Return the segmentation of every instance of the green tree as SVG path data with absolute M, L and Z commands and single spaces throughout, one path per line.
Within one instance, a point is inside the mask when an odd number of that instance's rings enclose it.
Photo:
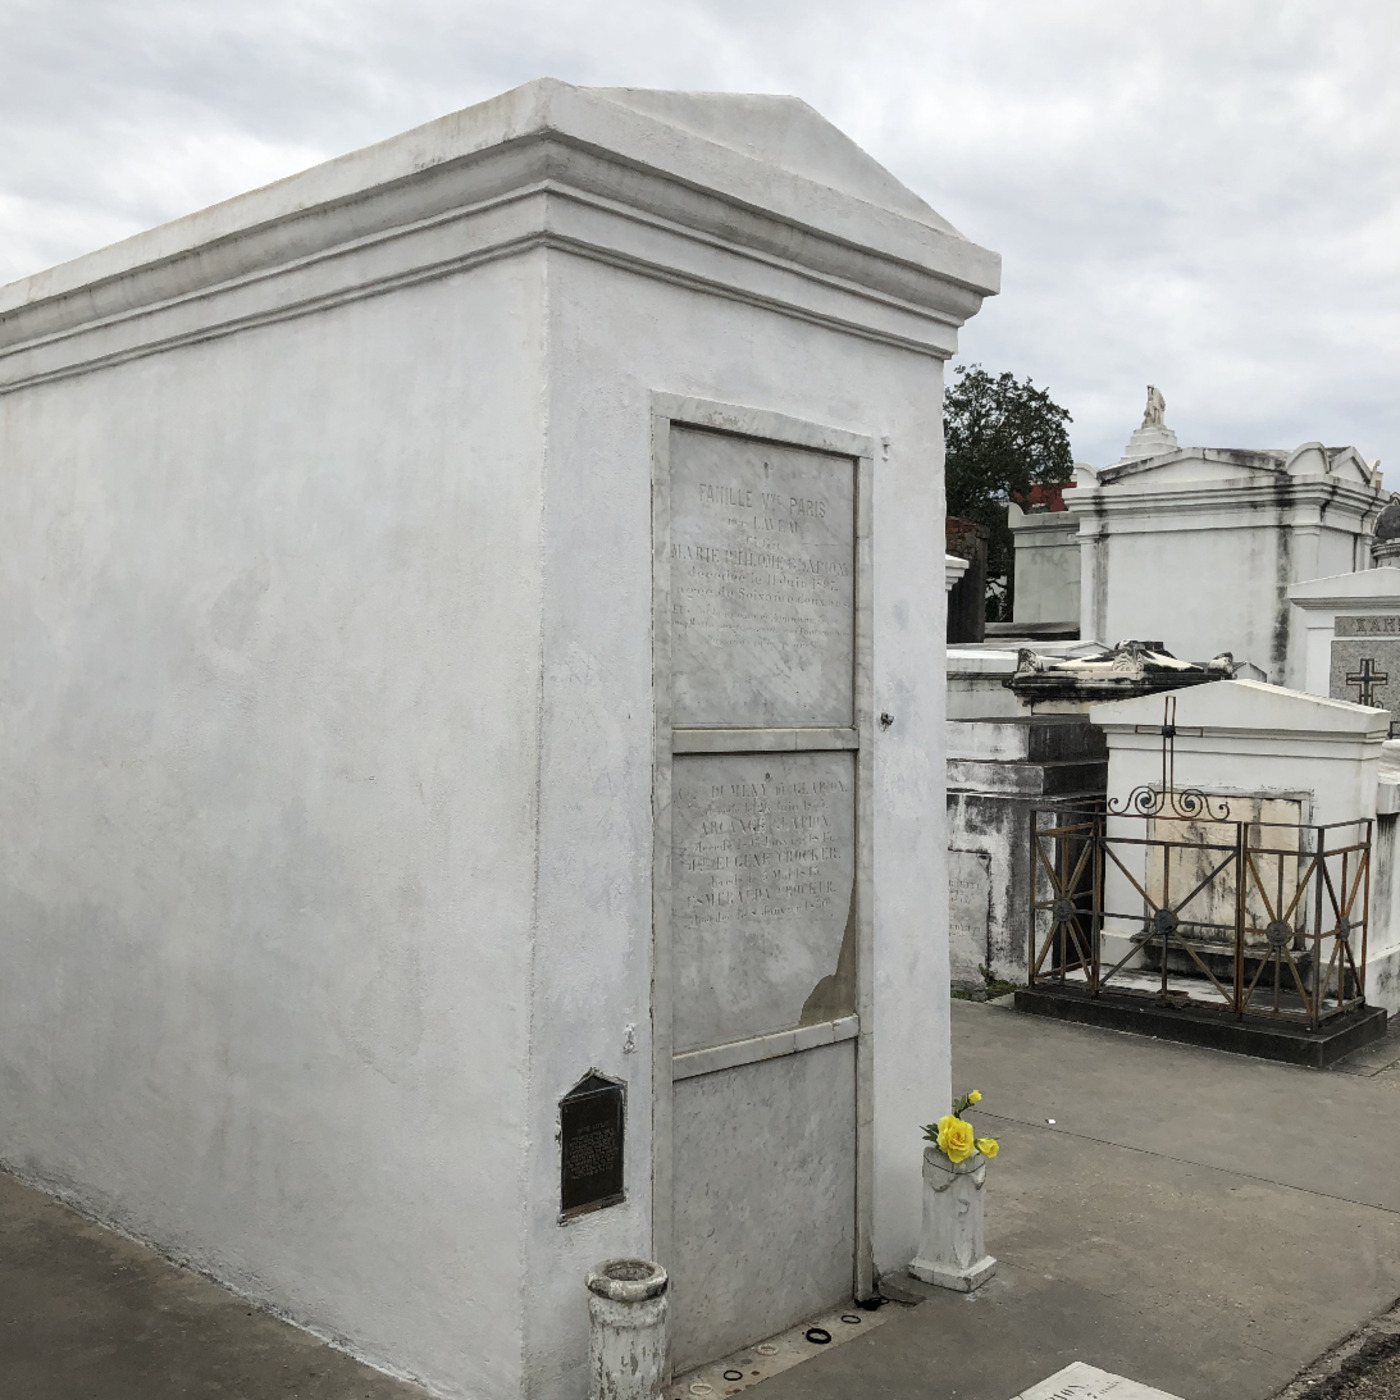
M 957 367 L 954 379 L 944 393 L 947 513 L 988 526 L 988 582 L 1006 579 L 1005 593 L 997 597 L 989 586 L 988 620 L 1010 620 L 1014 579 L 1013 542 L 1006 516 L 1007 501 L 1028 501 L 1035 486 L 1066 483 L 1072 477 L 1073 461 L 1066 425 L 1072 421 L 1070 413 L 1052 400 L 1047 390 L 1036 388 L 1029 377 L 1020 382 L 1008 371 L 994 377 L 978 364 Z

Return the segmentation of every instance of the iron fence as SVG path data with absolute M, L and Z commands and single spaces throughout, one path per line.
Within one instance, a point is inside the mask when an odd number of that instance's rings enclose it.
M 1107 990 L 1135 993 L 1175 1006 L 1193 1002 L 1219 1006 L 1239 1019 L 1256 1016 L 1301 1021 L 1311 1028 L 1364 1003 L 1372 831 L 1371 820 L 1314 825 L 1264 819 L 1267 799 L 1244 799 L 1244 813 L 1195 790 L 1178 793 L 1168 785 L 1135 790 L 1121 811 L 1113 804 L 1036 810 L 1031 819 L 1030 984 L 1071 986 L 1095 998 Z

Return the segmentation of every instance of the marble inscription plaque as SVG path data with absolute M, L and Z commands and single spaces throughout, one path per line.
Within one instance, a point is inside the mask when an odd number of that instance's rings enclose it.
M 680 427 L 672 429 L 670 576 L 673 724 L 682 727 L 779 727 L 853 725 L 855 522 L 855 466 L 853 459 Z
M 622 1085 L 590 1073 L 560 1101 L 561 1192 L 561 1214 L 566 1218 L 622 1202 L 625 1114 L 625 1091 Z
M 1391 711 L 1393 731 L 1396 720 L 1400 720 L 1400 618 L 1339 618 L 1331 649 L 1329 692 L 1332 697 Z M 1385 633 L 1378 624 L 1395 624 L 1395 630 Z M 1351 624 L 1344 632 L 1342 624 Z M 1367 628 L 1356 624 L 1371 624 Z
M 986 961 L 991 913 L 992 888 L 989 856 L 984 853 L 950 848 L 948 855 L 948 881 L 950 940 L 956 961 L 958 951 L 965 957 L 971 952 L 971 966 L 955 966 L 955 974 L 970 981 L 977 973 L 977 964 Z
M 1400 616 L 1390 615 L 1376 615 L 1372 616 L 1344 616 L 1336 618 L 1335 635 L 1339 637 L 1372 636 L 1379 635 L 1393 637 L 1400 637 Z
M 854 754 L 834 752 L 676 756 L 673 769 L 672 841 L 674 1000 L 674 1049 L 680 1052 L 795 1027 L 821 979 L 833 977 L 820 1001 L 829 1020 L 838 1002 L 841 1015 L 854 1011 L 854 993 L 836 979 L 851 905 L 855 871 Z M 845 962 L 854 971 L 854 947 Z
M 1081 1362 L 1074 1362 L 1054 1375 L 1025 1391 L 1012 1400 L 1180 1400 L 1176 1396 Z

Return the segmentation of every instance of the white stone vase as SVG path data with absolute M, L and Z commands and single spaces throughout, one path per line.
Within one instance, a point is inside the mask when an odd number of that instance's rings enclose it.
M 997 1261 L 986 1253 L 984 1242 L 984 1193 L 987 1161 L 979 1151 L 960 1163 L 954 1163 L 931 1142 L 925 1149 L 923 1160 L 923 1216 L 921 1246 L 917 1257 L 908 1265 L 909 1273 L 925 1282 L 962 1292 L 972 1292 L 994 1275 Z
M 668 1274 L 660 1265 L 648 1260 L 624 1258 L 607 1261 L 590 1270 L 587 1277 L 590 1322 L 589 1373 L 589 1400 L 659 1400 L 669 1379 Z

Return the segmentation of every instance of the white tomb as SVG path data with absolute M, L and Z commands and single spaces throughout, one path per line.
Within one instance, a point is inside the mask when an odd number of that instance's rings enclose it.
M 996 288 L 999 266 L 807 106 L 789 98 L 579 89 L 543 81 L 0 290 L 1 610 L 8 660 L 0 693 L 4 975 L 0 980 L 0 1158 L 16 1170 L 370 1358 L 454 1395 L 581 1397 L 587 1341 L 584 1275 L 600 1258 L 647 1255 L 671 1271 L 678 1366 L 757 1340 L 904 1267 L 918 1245 L 922 1125 L 949 1100 L 944 798 L 944 612 L 930 540 L 943 538 L 940 390 L 958 328 Z
M 1078 629 L 1081 614 L 1080 577 L 1079 517 L 1067 510 L 1025 509 L 1013 501 L 1007 504 L 1008 524 L 1013 536 L 1014 564 L 1013 624 L 1043 626 L 1057 624 Z
M 1174 733 L 1171 775 L 1176 791 L 1198 790 L 1228 808 L 1228 820 L 1184 822 L 1109 816 L 1106 833 L 1112 838 L 1208 842 L 1229 845 L 1234 822 L 1278 823 L 1304 827 L 1351 824 L 1328 835 L 1329 846 L 1340 849 L 1369 824 L 1372 842 L 1370 912 L 1367 953 L 1367 1002 L 1388 1006 L 1400 924 L 1394 936 L 1380 906 L 1391 896 L 1379 883 L 1384 854 L 1375 821 L 1382 752 L 1390 721 L 1386 711 L 1308 695 L 1248 679 L 1209 683 L 1172 693 Z M 1090 712 L 1093 723 L 1104 730 L 1109 751 L 1108 795 L 1122 809 L 1136 790 L 1162 790 L 1164 697 L 1159 694 L 1095 706 Z M 1105 867 L 1105 910 L 1126 911 L 1139 904 L 1141 888 L 1160 902 L 1160 854 L 1143 852 L 1136 868 L 1125 868 L 1133 848 L 1125 845 Z M 1180 912 L 1183 922 L 1211 914 L 1222 924 L 1232 920 L 1236 886 L 1228 869 L 1211 881 L 1205 877 L 1220 861 L 1218 851 L 1200 853 L 1193 874 L 1179 869 L 1173 888 L 1180 894 L 1191 889 L 1198 874 L 1206 887 Z M 1133 921 L 1105 921 L 1101 964 L 1107 970 L 1130 951 Z M 1266 883 L 1277 877 L 1285 906 L 1287 882 L 1307 879 L 1306 832 L 1297 865 L 1280 870 L 1275 859 L 1263 856 L 1257 864 Z M 1264 908 L 1252 883 L 1247 892 L 1254 923 L 1284 911 Z M 1359 893 L 1347 890 L 1340 894 L 1350 916 L 1359 922 L 1364 906 Z M 1266 848 L 1286 839 L 1263 832 L 1257 843 Z M 1288 912 L 1290 921 L 1306 921 L 1308 908 Z
M 1379 567 L 1292 584 L 1287 594 L 1296 611 L 1303 639 L 1296 686 L 1314 695 L 1348 698 L 1338 695 L 1332 681 L 1334 641 L 1338 633 L 1338 620 L 1400 619 L 1400 567 Z M 1350 698 L 1361 698 L 1360 686 Z M 1399 673 L 1392 680 L 1400 683 Z M 1388 626 L 1388 634 L 1397 629 Z
M 1095 471 L 1077 466 L 1075 490 L 1064 493 L 1067 508 L 1077 521 L 1080 551 L 1080 636 L 1111 642 L 1128 637 L 1160 640 L 1177 657 L 1198 662 L 1226 651 L 1260 666 L 1272 682 L 1303 685 L 1303 623 L 1290 604 L 1290 585 L 1368 567 L 1372 526 L 1386 500 L 1379 471 L 1353 447 L 1329 448 L 1312 441 L 1289 452 L 1177 447 L 1174 434 L 1162 422 L 1158 419 L 1135 432 L 1119 463 Z

